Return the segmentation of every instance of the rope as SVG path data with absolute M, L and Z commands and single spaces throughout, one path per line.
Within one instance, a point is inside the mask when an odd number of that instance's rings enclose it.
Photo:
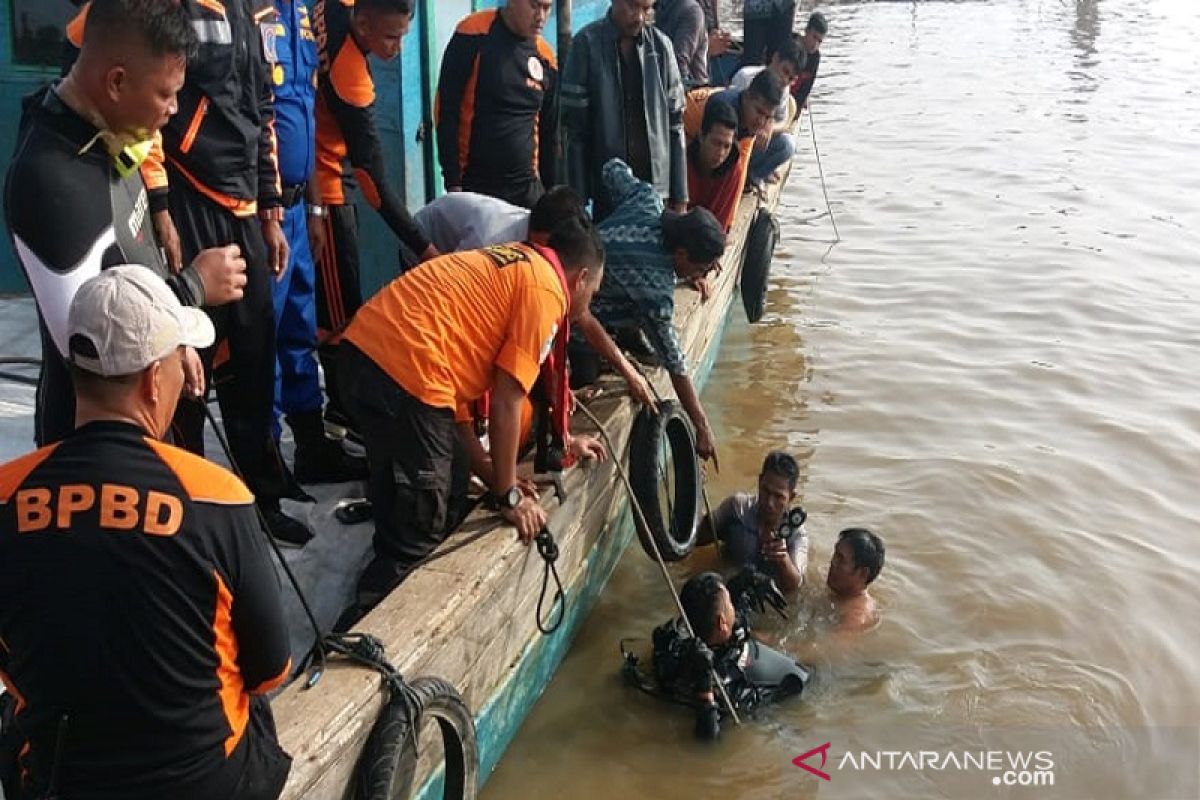
M 565 617 L 566 603 L 564 589 L 556 565 L 559 554 L 559 550 L 552 534 L 547 528 L 543 528 L 535 538 L 537 549 L 544 562 L 542 585 L 536 608 L 536 620 L 539 631 L 544 635 L 550 635 L 556 632 L 562 624 Z M 558 613 L 553 623 L 547 622 L 543 623 L 543 608 L 550 576 L 553 575 L 556 586 L 552 608 L 557 607 Z
M 841 241 L 829 198 L 820 154 L 815 131 L 814 117 L 810 101 L 809 106 L 809 125 L 823 193 L 829 215 L 835 235 L 835 241 L 839 242 Z
M 612 457 L 612 461 L 628 494 L 631 506 L 637 518 L 638 523 L 646 530 L 650 529 L 626 472 L 612 440 L 603 424 L 583 403 L 577 403 L 577 407 L 596 426 Z M 688 619 L 656 541 L 652 536 L 647 538 L 651 545 L 657 563 L 689 635 L 698 639 Z M 714 667 L 710 666 L 710 674 L 733 720 L 740 726 L 741 721 L 720 677 L 716 672 Z

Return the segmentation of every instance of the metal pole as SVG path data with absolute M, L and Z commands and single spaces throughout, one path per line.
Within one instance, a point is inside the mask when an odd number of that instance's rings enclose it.
M 572 37 L 572 0 L 557 0 L 557 59 L 560 66 L 565 64 Z

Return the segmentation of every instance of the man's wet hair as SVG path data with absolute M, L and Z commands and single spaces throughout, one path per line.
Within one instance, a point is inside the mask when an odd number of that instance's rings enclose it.
M 760 475 L 773 474 L 787 479 L 790 489 L 795 490 L 799 476 L 799 465 L 794 457 L 784 451 L 771 451 L 764 459 Z
M 583 202 L 578 194 L 567 185 L 558 185 L 546 192 L 534 205 L 529 218 L 529 231 L 548 234 L 564 221 L 570 219 L 581 219 L 591 224 Z
M 784 87 L 781 80 L 772 71 L 764 69 L 755 76 L 746 91 L 747 96 L 763 98 L 772 106 L 778 106 L 783 99 Z
M 810 30 L 820 34 L 823 37 L 827 35 L 828 27 L 828 23 L 825 16 L 820 12 L 813 12 L 809 18 L 805 28 L 806 32 Z
M 807 54 L 801 42 L 802 36 L 794 34 L 779 42 L 774 50 L 767 53 L 767 62 L 776 57 L 783 61 L 792 63 L 798 71 L 804 68 L 807 62 Z
M 550 234 L 547 245 L 558 255 L 564 270 L 576 270 L 584 267 L 595 270 L 603 267 L 605 256 L 604 246 L 595 228 L 586 217 L 573 217 L 560 222 Z
M 186 12 L 177 0 L 94 0 L 89 10 L 84 29 L 83 41 L 85 46 L 89 43 L 126 42 L 129 35 L 137 36 L 154 56 L 181 55 L 190 59 L 196 54 L 198 46 L 196 35 Z
M 702 639 L 706 639 L 715 633 L 719 617 L 718 601 L 722 589 L 726 589 L 725 582 L 718 573 L 710 571 L 693 576 L 683 586 L 680 592 L 680 601 L 687 619 L 696 635 Z
M 664 212 L 662 219 L 663 237 L 667 248 L 672 252 L 681 247 L 685 249 L 690 260 L 695 263 L 709 263 L 719 258 L 724 254 L 726 243 L 725 233 L 720 223 L 708 209 L 696 207 L 685 213 Z
M 842 530 L 839 534 L 839 542 L 846 541 L 850 543 L 854 558 L 855 569 L 867 569 L 867 574 L 866 584 L 870 584 L 878 576 L 884 565 L 885 555 L 885 548 L 881 539 L 869 529 L 863 528 L 850 528 Z
M 409 16 L 413 16 L 415 0 L 356 0 L 355 10 L 369 13 L 402 14 Z

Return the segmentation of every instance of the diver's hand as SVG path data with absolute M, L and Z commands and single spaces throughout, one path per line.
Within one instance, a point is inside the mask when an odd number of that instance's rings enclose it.
M 696 717 L 695 734 L 697 738 L 708 741 L 713 741 L 719 738 L 720 732 L 720 709 L 716 703 L 709 703 L 698 708 Z

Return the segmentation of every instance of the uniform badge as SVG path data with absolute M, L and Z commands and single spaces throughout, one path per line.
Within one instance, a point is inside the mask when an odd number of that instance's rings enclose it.
M 541 83 L 544 79 L 544 69 L 541 60 L 536 56 L 530 56 L 528 63 L 528 68 L 529 76 L 534 82 Z
M 285 73 L 282 64 L 276 63 L 273 68 L 272 75 L 273 82 L 275 86 L 283 86 L 285 79 Z
M 278 64 L 277 41 L 278 36 L 275 23 L 273 22 L 264 22 L 259 25 L 263 48 L 264 55 L 268 63 L 273 64 Z
M 507 245 L 499 245 L 485 248 L 481 251 L 486 255 L 496 264 L 497 268 L 501 268 L 527 260 L 527 256 L 525 252 L 519 248 Z

